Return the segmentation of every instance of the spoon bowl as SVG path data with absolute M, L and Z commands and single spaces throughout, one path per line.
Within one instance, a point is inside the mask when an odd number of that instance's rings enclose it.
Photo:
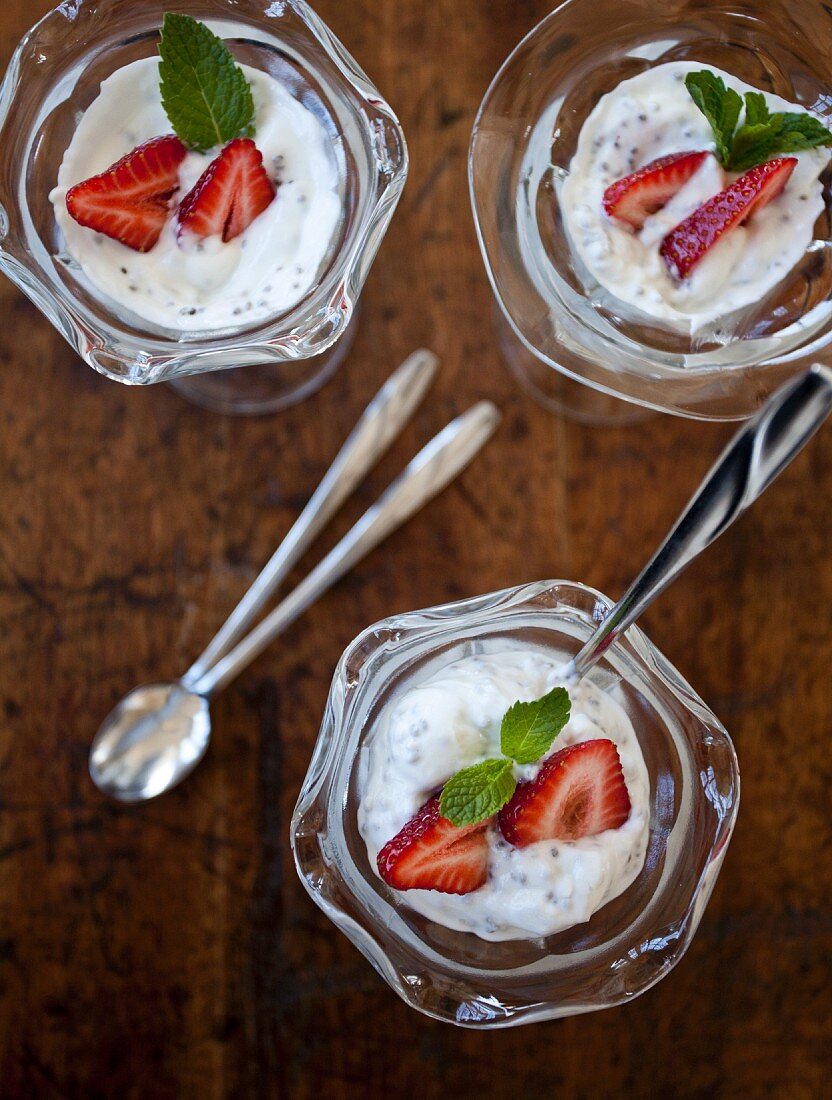
M 94 739 L 89 760 L 90 777 L 103 792 L 123 802 L 140 802 L 160 795 L 188 776 L 205 754 L 210 737 L 209 698 L 224 687 L 353 566 L 450 483 L 471 460 L 495 431 L 501 415 L 490 402 L 480 402 L 448 425 L 421 450 L 375 504 L 371 506 L 321 562 L 252 631 L 204 672 L 199 661 L 180 681 L 140 686 L 129 693 L 105 720 Z M 239 617 L 247 619 L 251 610 L 244 599 Z
M 92 744 L 89 766 L 92 779 L 103 792 L 123 802 L 140 802 L 156 796 L 186 777 L 202 759 L 208 746 L 211 729 L 208 699 L 186 688 L 179 682 L 143 684 L 126 695 L 104 720 Z

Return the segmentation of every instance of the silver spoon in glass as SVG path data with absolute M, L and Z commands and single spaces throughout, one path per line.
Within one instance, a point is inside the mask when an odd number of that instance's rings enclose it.
M 816 363 L 809 371 L 779 388 L 741 428 L 727 446 L 658 550 L 565 669 L 565 678 L 580 679 L 598 662 L 602 655 L 664 589 L 756 500 L 813 436 L 832 411 L 832 370 Z
M 103 792 L 128 803 L 154 798 L 184 779 L 202 759 L 210 738 L 209 698 L 220 690 L 321 595 L 381 541 L 450 483 L 477 453 L 496 428 L 501 415 L 490 402 L 481 402 L 451 423 L 418 454 L 381 497 L 303 581 L 246 636 L 237 641 L 263 607 L 265 601 L 339 505 L 395 437 L 420 401 L 435 370 L 436 358 L 427 351 L 410 358 L 388 382 L 365 413 L 292 530 L 205 652 L 179 681 L 140 686 L 129 693 L 104 721 L 93 742 L 89 762 L 91 778 Z

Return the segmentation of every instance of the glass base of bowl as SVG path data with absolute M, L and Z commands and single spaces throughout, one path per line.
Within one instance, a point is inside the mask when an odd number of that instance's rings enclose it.
M 297 404 L 321 388 L 335 373 L 349 353 L 357 332 L 357 312 L 338 341 L 323 354 L 293 362 L 253 365 L 192 375 L 173 380 L 168 384 L 188 401 L 213 412 L 242 416 L 252 416 L 270 414 Z
M 591 425 L 623 426 L 641 423 L 655 415 L 654 411 L 604 392 L 574 379 L 549 365 L 528 349 L 517 336 L 500 308 L 496 305 L 494 311 L 500 349 L 505 360 L 515 378 L 532 398 L 549 411 L 570 420 Z

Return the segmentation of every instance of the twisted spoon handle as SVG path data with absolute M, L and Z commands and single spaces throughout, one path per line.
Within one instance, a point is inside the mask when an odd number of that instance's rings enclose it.
M 612 609 L 571 663 L 569 674 L 582 677 L 656 597 L 681 573 L 690 562 L 724 532 L 767 487 L 813 436 L 832 410 L 832 369 L 816 364 L 806 374 L 783 385 L 738 432 L 717 461 L 665 540 L 624 595 Z

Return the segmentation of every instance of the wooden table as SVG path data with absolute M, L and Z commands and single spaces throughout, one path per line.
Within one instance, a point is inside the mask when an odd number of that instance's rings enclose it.
M 403 1005 L 309 900 L 293 871 L 287 838 L 290 816 L 318 728 L 333 666 L 358 630 L 384 615 L 540 578 L 576 577 L 617 595 L 678 512 L 730 430 L 665 417 L 607 432 L 554 419 L 520 392 L 501 362 L 490 323 L 491 300 L 469 213 L 465 158 L 474 112 L 491 77 L 509 50 L 548 9 L 542 0 L 361 0 L 349 5 L 320 0 L 318 11 L 371 74 L 402 116 L 413 159 L 406 193 L 368 282 L 360 333 L 346 368 L 316 397 L 281 416 L 237 421 L 201 412 L 163 386 L 133 391 L 98 377 L 81 363 L 26 298 L 2 280 L 0 407 L 0 1094 L 5 1097 L 314 1097 L 544 1097 L 830 1096 L 832 881 L 830 668 L 832 429 L 826 430 L 751 512 L 645 616 L 645 629 L 729 726 L 740 754 L 744 785 L 739 825 L 712 900 L 690 952 L 668 979 L 626 1008 L 508 1032 L 477 1034 L 430 1022 Z M 444 365 L 431 399 L 322 541 L 329 547 L 431 433 L 480 396 L 491 397 L 506 416 L 498 436 L 458 483 L 356 569 L 217 701 L 211 754 L 190 781 L 160 800 L 136 809 L 110 803 L 93 788 L 85 769 L 90 738 L 109 707 L 135 683 L 177 674 L 197 654 L 289 527 L 360 411 L 393 366 L 419 344 L 435 348 Z M 2 60 L 47 0 L 7 0 L 0 15 Z

